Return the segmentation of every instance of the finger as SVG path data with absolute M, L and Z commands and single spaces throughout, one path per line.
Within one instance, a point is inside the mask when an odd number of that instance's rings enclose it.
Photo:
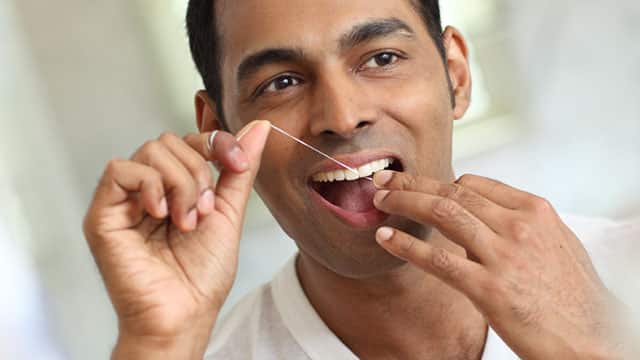
M 505 184 L 499 181 L 475 175 L 467 174 L 460 177 L 456 182 L 457 184 L 470 189 L 497 204 L 510 209 L 518 209 L 526 206 L 532 195 L 533 194 L 528 193 Z
M 169 150 L 187 169 L 191 173 L 198 185 L 199 190 L 202 191 L 213 188 L 214 186 L 213 178 L 211 170 L 204 157 L 179 137 L 170 133 L 166 133 L 160 136 L 159 141 L 163 143 Z
M 200 194 L 195 180 L 179 160 L 159 141 L 150 141 L 141 147 L 139 151 L 131 158 L 135 161 L 142 163 L 154 168 L 162 177 L 165 191 L 168 195 L 169 208 L 173 222 L 181 231 L 186 232 L 193 231 L 197 225 L 198 214 L 196 208 L 198 199 Z
M 141 218 L 142 213 L 131 214 L 127 211 L 127 215 L 136 219 L 123 219 L 109 223 L 113 228 L 97 228 L 105 224 L 94 224 L 93 221 L 97 219 L 97 212 L 102 212 L 106 209 L 121 206 L 128 209 L 135 209 L 139 211 L 145 211 L 156 219 L 164 219 L 168 214 L 168 207 L 161 176 L 157 171 L 150 167 L 132 161 L 115 159 L 108 163 L 98 185 L 85 221 L 85 231 L 91 231 L 95 230 L 107 232 L 113 230 L 118 230 L 130 226 L 132 221 Z M 130 205 L 132 194 L 136 194 L 142 206 L 134 207 Z
M 167 204 L 160 174 L 152 168 L 132 161 L 115 159 L 110 161 L 106 167 L 104 173 L 96 190 L 94 197 L 93 205 L 98 208 L 104 208 L 120 204 L 126 201 L 130 198 L 130 193 L 139 193 L 139 199 L 144 206 L 144 210 L 156 218 L 160 219 L 167 216 Z
M 484 223 L 474 216 L 453 200 L 423 193 L 404 191 L 393 191 L 383 190 L 377 192 L 374 198 L 374 205 L 380 210 L 387 213 L 402 216 L 423 224 L 429 224 L 435 227 L 449 239 L 463 247 L 474 257 L 479 259 L 481 263 L 490 263 L 494 260 L 493 243 L 497 234 Z
M 164 133 L 159 139 L 188 171 L 195 180 L 197 184 L 199 196 L 197 204 L 198 210 L 203 216 L 213 211 L 214 201 L 214 193 L 213 195 L 214 184 L 211 169 L 203 157 L 183 140 L 175 135 L 170 133 Z
M 508 218 L 511 214 L 510 210 L 499 205 L 484 197 L 467 187 L 454 183 L 444 183 L 431 178 L 414 176 L 408 173 L 403 172 L 385 171 L 380 171 L 374 175 L 374 182 L 377 188 L 392 190 L 399 190 L 424 193 L 450 199 L 456 202 L 496 232 L 501 231 L 504 227 L 504 219 Z
M 406 233 L 399 230 L 387 227 L 381 227 L 376 233 L 376 239 L 381 246 L 393 255 L 410 263 L 433 275 L 467 295 L 472 300 L 481 299 L 483 286 L 479 286 L 490 276 L 487 270 L 481 265 L 450 252 L 445 249 L 433 246 Z
M 184 138 L 187 144 L 196 151 L 204 158 L 210 161 L 214 161 L 218 163 L 223 167 L 234 172 L 239 173 L 248 170 L 249 166 L 247 155 L 236 138 L 230 133 L 222 131 L 216 131 L 207 133 L 195 134 L 187 134 Z
M 251 192 L 252 187 L 260 165 L 262 155 L 270 129 L 270 123 L 267 121 L 254 121 L 249 124 L 240 132 L 239 139 L 240 146 L 248 158 L 249 170 L 241 173 L 235 173 L 226 169 L 226 168 L 221 171 L 216 188 L 216 209 L 220 211 L 228 217 L 232 223 L 239 227 L 241 226 L 247 201 Z

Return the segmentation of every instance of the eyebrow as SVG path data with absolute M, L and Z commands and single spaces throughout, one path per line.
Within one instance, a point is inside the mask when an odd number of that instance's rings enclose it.
M 414 37 L 415 33 L 409 25 L 402 21 L 396 18 L 386 18 L 382 19 L 373 19 L 354 26 L 346 33 L 341 36 L 338 41 L 340 49 L 346 50 L 375 39 L 399 34 L 409 37 Z M 239 83 L 243 81 L 262 67 L 271 64 L 300 61 L 304 58 L 304 52 L 299 48 L 267 48 L 247 56 L 243 59 L 238 67 L 236 78 Z
M 347 33 L 340 37 L 339 44 L 341 49 L 344 50 L 352 48 L 356 46 L 376 39 L 399 34 L 409 37 L 414 37 L 415 33 L 411 27 L 403 21 L 396 18 L 387 18 L 383 19 L 375 19 L 356 25 Z
M 293 48 L 269 48 L 267 49 L 263 49 L 244 58 L 238 67 L 237 74 L 237 78 L 238 82 L 241 82 L 262 67 L 266 65 L 287 62 L 292 62 L 300 60 L 304 57 L 303 51 L 301 49 Z

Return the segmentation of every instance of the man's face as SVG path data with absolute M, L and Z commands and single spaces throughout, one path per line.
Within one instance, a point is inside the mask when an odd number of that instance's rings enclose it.
M 447 181 L 451 179 L 451 140 L 454 111 L 444 65 L 420 15 L 409 0 L 235 0 L 218 1 L 217 12 L 224 56 L 222 66 L 226 120 L 233 131 L 254 119 L 264 119 L 354 168 L 369 164 L 372 170 L 378 170 L 393 161 L 390 168 Z M 272 130 L 267 144 L 255 188 L 282 227 L 297 243 L 301 251 L 326 267 L 344 276 L 367 277 L 399 266 L 399 262 L 376 244 L 374 232 L 383 223 L 423 238 L 429 234 L 429 228 L 395 216 L 389 217 L 374 208 L 372 202 L 375 189 L 371 181 L 364 179 L 327 182 L 317 181 L 354 176 L 350 171 L 336 172 L 344 169 Z

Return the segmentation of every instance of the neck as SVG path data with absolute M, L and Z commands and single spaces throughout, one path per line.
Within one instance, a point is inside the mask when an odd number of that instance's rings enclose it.
M 421 358 L 480 358 L 484 345 L 487 327 L 484 318 L 467 298 L 438 279 L 409 264 L 403 265 L 395 270 L 376 277 L 364 279 L 353 279 L 341 276 L 323 266 L 302 252 L 297 261 L 297 269 L 302 286 L 310 302 L 329 328 L 360 358 L 400 358 L 404 359 Z M 464 254 L 464 250 L 455 247 L 439 233 L 434 232 L 429 242 L 447 244 L 452 251 Z

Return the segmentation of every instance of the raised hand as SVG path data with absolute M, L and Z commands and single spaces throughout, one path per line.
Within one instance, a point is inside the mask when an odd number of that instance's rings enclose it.
M 257 121 L 250 124 L 239 132 L 237 139 L 229 133 L 217 132 L 211 143 L 210 133 L 189 135 L 183 138 L 168 133 L 145 144 L 128 160 L 110 160 L 100 181 L 84 222 L 85 234 L 119 319 L 119 339 L 113 357 L 135 358 L 144 353 L 144 358 L 166 357 L 174 353 L 180 358 L 201 358 L 219 310 L 228 295 L 236 274 L 238 249 L 245 209 L 258 168 L 269 129 L 269 122 Z M 215 184 L 207 161 L 216 161 L 221 168 L 220 178 Z
M 443 183 L 424 177 L 414 177 L 409 174 L 384 171 L 376 174 L 374 180 L 379 190 L 373 201 L 381 211 L 406 217 L 417 222 L 434 226 L 446 237 L 466 250 L 466 258 L 411 236 L 399 230 L 386 227 L 378 230 L 376 237 L 381 246 L 391 253 L 434 275 L 466 295 L 489 322 L 492 327 L 521 358 L 532 359 L 612 358 L 622 357 L 625 347 L 619 343 L 623 328 L 616 314 L 620 304 L 602 283 L 580 241 L 560 219 L 553 208 L 546 200 L 490 179 L 471 175 L 464 176 L 455 183 Z

